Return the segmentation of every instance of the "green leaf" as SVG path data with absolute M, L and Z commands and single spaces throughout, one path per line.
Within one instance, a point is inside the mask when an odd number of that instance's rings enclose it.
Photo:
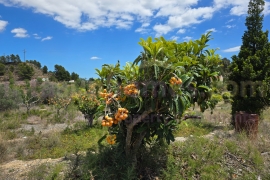
M 137 112 L 139 112 L 141 109 L 143 104 L 143 100 L 142 97 L 138 96 L 139 102 L 139 107 Z
M 145 124 L 144 122 L 141 126 L 142 127 L 139 127 L 136 131 L 136 133 L 140 133 L 144 131 L 148 128 Z
M 105 107 L 104 105 L 99 105 L 97 109 L 97 111 L 104 111 Z

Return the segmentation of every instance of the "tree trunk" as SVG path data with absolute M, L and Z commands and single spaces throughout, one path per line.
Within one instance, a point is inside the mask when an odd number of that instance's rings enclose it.
M 84 119 L 86 119 L 89 126 L 91 127 L 93 123 L 93 116 L 94 115 L 90 114 L 91 115 L 87 114 L 83 116 L 86 118 Z
M 135 119 L 132 119 L 131 123 L 126 125 L 127 127 L 127 131 L 125 149 L 126 156 L 136 162 L 137 161 L 136 156 L 139 146 L 140 146 L 143 139 L 146 133 L 147 132 L 142 132 L 138 138 L 137 138 L 132 147 L 132 142 L 131 142 L 133 131 L 134 126 L 136 125 L 149 115 L 152 111 L 144 111 L 140 116 Z

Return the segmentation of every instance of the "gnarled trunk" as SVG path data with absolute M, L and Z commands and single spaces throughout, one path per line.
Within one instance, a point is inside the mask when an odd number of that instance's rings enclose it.
M 130 158 L 135 164 L 137 161 L 137 155 L 136 157 L 139 148 L 146 134 L 146 131 L 141 132 L 140 134 L 134 142 L 132 142 L 132 138 L 134 126 L 136 125 L 148 116 L 151 112 L 152 111 L 144 111 L 141 115 L 134 119 L 128 124 L 126 125 L 127 129 L 126 142 L 125 147 L 125 151 L 127 158 Z

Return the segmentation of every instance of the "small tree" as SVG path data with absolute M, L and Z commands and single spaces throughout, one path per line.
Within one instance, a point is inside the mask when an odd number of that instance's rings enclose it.
M 5 73 L 5 65 L 1 63 L 0 64 L 0 76 L 4 75 Z
M 39 103 L 40 97 L 40 93 L 37 92 L 36 83 L 32 84 L 27 80 L 25 81 L 26 87 L 25 89 L 21 89 L 22 99 L 22 105 L 24 105 L 26 107 L 27 111 L 28 114 L 30 110 L 38 101 Z
M 43 74 L 47 74 L 48 73 L 48 69 L 46 65 L 42 68 Z
M 72 95 L 72 99 L 77 107 L 79 111 L 81 111 L 87 121 L 89 126 L 92 126 L 94 117 L 94 113 L 95 114 L 97 109 L 100 104 L 100 102 L 94 94 L 90 93 L 87 93 L 86 90 L 83 94 L 83 92 L 74 94 Z
M 73 72 L 72 71 L 70 79 L 75 81 L 79 79 L 79 75 L 77 73 Z
M 23 80 L 31 80 L 32 76 L 34 75 L 34 71 L 33 67 L 30 66 L 26 63 L 20 63 L 18 69 L 19 67 L 19 72 L 18 72 L 20 76 Z
M 4 56 L 0 56 L 0 63 L 6 64 L 7 60 L 6 62 L 6 57 Z
M 213 49 L 205 49 L 210 38 L 210 32 L 195 41 L 177 43 L 174 41 L 166 41 L 163 37 L 155 39 L 154 43 L 150 37 L 146 40 L 141 39 L 139 43 L 143 48 L 143 52 L 138 57 L 132 64 L 127 63 L 121 70 L 119 62 L 115 65 L 103 65 L 102 70 L 96 69 L 100 79 L 96 81 L 105 89 L 99 92 L 101 104 L 98 109 L 105 115 L 101 125 L 108 127 L 109 135 L 106 141 L 111 144 L 117 143 L 122 148 L 126 155 L 127 159 L 133 160 L 134 164 L 136 165 L 139 150 L 144 146 L 154 141 L 160 142 L 164 140 L 168 143 L 174 140 L 173 129 L 180 120 L 186 109 L 197 103 L 203 112 L 208 108 L 214 109 L 217 100 L 211 99 L 212 89 L 212 81 L 216 79 L 219 74 L 218 70 L 220 62 L 220 59 Z
M 48 81 L 44 82 L 41 86 L 41 102 L 45 103 L 43 104 L 47 104 L 49 103 L 49 99 L 56 97 L 57 93 L 59 88 L 57 87 L 56 83 L 50 82 L 46 82 Z
M 48 100 L 49 104 L 54 106 L 56 108 L 57 112 L 57 117 L 59 117 L 60 113 L 61 108 L 62 109 L 66 109 L 70 103 L 71 102 L 71 98 L 69 97 L 54 97 Z
M 59 65 L 55 65 L 55 72 L 54 70 L 55 78 L 59 81 L 69 81 L 70 79 L 70 73 L 67 71 L 66 70 L 63 66 Z
M 261 14 L 263 11 L 265 3 L 264 0 L 250 0 L 248 7 L 248 13 L 245 24 L 247 28 L 242 38 L 242 43 L 239 54 L 232 57 L 232 63 L 230 67 L 231 73 L 228 79 L 232 81 L 238 86 L 238 92 L 235 88 L 236 93 L 233 97 L 232 108 L 232 114 L 234 115 L 236 111 L 245 111 L 248 113 L 256 113 L 260 115 L 263 109 L 269 105 L 269 99 L 270 95 L 268 90 L 270 77 L 270 45 L 268 41 L 268 31 L 264 32 L 262 31 L 263 23 L 263 15 Z

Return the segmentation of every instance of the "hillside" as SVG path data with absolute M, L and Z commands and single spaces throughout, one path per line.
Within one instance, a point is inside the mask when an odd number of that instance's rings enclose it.
M 15 82 L 19 81 L 23 81 L 19 74 L 19 68 L 18 68 L 20 63 L 10 63 L 5 65 L 5 71 L 4 75 L 0 75 L 0 82 L 2 83 L 9 82 L 10 76 L 12 75 L 14 79 Z M 26 64 L 32 67 L 34 71 L 34 74 L 31 79 L 43 78 L 47 78 L 51 77 L 52 73 L 48 73 L 44 74 L 42 71 L 42 69 L 38 68 L 38 67 L 31 63 L 27 63 L 26 61 Z

